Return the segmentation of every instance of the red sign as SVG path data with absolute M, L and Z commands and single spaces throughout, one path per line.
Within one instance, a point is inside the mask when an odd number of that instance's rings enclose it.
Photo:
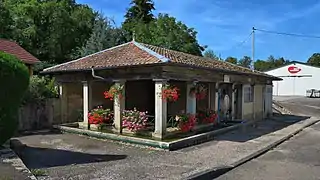
M 289 66 L 288 69 L 289 72 L 293 74 L 297 73 L 301 71 L 301 68 L 300 68 L 296 66 Z

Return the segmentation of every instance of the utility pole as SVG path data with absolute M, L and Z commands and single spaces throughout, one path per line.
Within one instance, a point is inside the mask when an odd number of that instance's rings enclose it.
M 255 59 L 254 60 L 255 56 L 255 30 L 256 30 L 253 26 L 252 28 L 252 68 L 254 71 L 254 61 Z

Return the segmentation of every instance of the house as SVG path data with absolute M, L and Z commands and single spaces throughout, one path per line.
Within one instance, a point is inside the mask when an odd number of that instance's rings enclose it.
M 278 96 L 305 96 L 307 92 L 307 90 L 316 89 L 316 90 L 320 90 L 319 78 L 320 78 L 320 68 L 308 65 L 306 63 L 298 62 L 292 62 L 292 63 L 264 72 L 267 74 L 278 77 L 283 79 L 283 81 L 275 81 L 273 84 L 273 95 Z
M 154 137 L 162 139 L 165 137 L 168 118 L 182 111 L 186 111 L 187 113 L 194 114 L 201 109 L 210 109 L 218 112 L 222 111 L 221 104 L 222 92 L 228 94 L 231 100 L 231 112 L 230 114 L 232 119 L 240 119 L 255 120 L 264 118 L 272 113 L 272 81 L 282 80 L 280 78 L 272 76 L 235 65 L 227 62 L 209 59 L 163 48 L 133 41 L 89 55 L 82 58 L 61 64 L 46 69 L 41 73 L 53 75 L 60 85 L 61 103 L 61 111 L 63 122 L 72 121 L 76 121 L 79 116 L 79 109 L 83 110 L 83 121 L 79 124 L 85 128 L 89 128 L 87 115 L 90 110 L 97 105 L 102 105 L 114 110 L 114 117 L 115 127 L 118 132 L 122 132 L 122 121 L 120 112 L 124 109 L 131 109 L 136 108 L 140 110 L 146 111 L 155 116 L 155 122 Z M 124 87 L 124 96 L 121 100 L 117 99 L 114 102 L 105 100 L 102 93 L 108 89 L 113 84 Z M 179 88 L 180 99 L 175 102 L 171 102 L 163 101 L 161 95 L 162 89 L 166 87 L 167 83 Z M 194 85 L 202 83 L 208 90 L 208 95 L 203 99 L 197 99 L 189 94 Z
M 25 63 L 29 70 L 30 76 L 33 74 L 33 65 L 40 62 L 39 60 L 24 49 L 15 42 L 9 40 L 1 39 L 0 40 L 0 51 L 13 55 L 20 59 L 21 61 Z

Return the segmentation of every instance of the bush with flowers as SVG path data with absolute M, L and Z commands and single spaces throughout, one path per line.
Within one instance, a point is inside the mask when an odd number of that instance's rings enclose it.
M 197 118 L 199 121 L 199 123 L 204 124 L 214 123 L 215 122 L 217 118 L 217 114 L 212 110 L 201 110 L 203 111 L 198 111 L 197 114 Z
M 206 85 L 199 83 L 197 84 L 193 87 L 191 88 L 189 93 L 191 96 L 195 96 L 196 98 L 196 99 L 200 100 L 205 98 L 206 97 L 208 92 L 207 93 L 208 89 L 204 86 Z
M 104 124 L 112 124 L 114 117 L 114 113 L 109 109 L 103 109 L 103 107 L 102 106 L 98 106 L 98 107 L 91 110 L 88 114 L 88 118 L 89 124 L 95 124 L 99 125 Z
M 105 99 L 110 99 L 111 101 L 114 100 L 114 99 L 117 95 L 120 100 L 123 96 L 123 93 L 124 85 L 115 84 L 109 88 L 109 90 L 104 92 Z
M 167 84 L 163 87 L 161 94 L 163 100 L 173 102 L 177 101 L 179 97 L 179 89 L 177 87 Z
M 187 132 L 192 130 L 196 123 L 196 119 L 195 115 L 187 114 L 184 114 L 180 115 L 176 115 L 175 119 L 178 123 L 179 127 L 182 132 Z
M 134 108 L 134 110 L 124 110 L 122 115 L 123 125 L 124 128 L 128 128 L 131 131 L 137 131 L 142 130 L 146 128 L 148 119 L 147 112 L 141 112 Z

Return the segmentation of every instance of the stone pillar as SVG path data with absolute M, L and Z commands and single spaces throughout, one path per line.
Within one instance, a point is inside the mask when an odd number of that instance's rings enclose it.
M 209 97 L 208 96 L 209 100 L 209 106 L 210 110 L 216 111 L 216 101 L 215 103 L 216 99 L 216 96 L 215 83 L 209 83 L 209 87 L 208 91 Z
M 90 126 L 88 120 L 88 114 L 90 111 L 92 107 L 92 102 L 91 104 L 92 98 L 92 92 L 91 83 L 87 81 L 83 81 L 82 84 L 83 82 L 83 122 L 79 123 L 79 127 L 86 129 L 90 129 Z
M 253 119 L 254 120 L 256 120 L 255 103 L 256 105 L 255 100 L 256 100 L 255 95 L 256 91 L 255 93 L 255 85 L 250 86 L 252 87 L 253 100 L 252 103 Z
M 220 92 L 219 88 L 219 84 L 218 81 L 215 85 L 215 110 L 218 115 L 217 118 L 217 123 L 219 123 L 221 118 L 219 114 L 221 108 L 220 105 L 220 100 L 219 96 L 220 98 L 219 90 Z
M 236 100 L 236 88 L 235 90 L 236 85 L 234 82 L 232 85 L 232 100 L 231 101 L 232 105 L 231 103 L 232 108 L 231 106 L 232 114 L 232 120 L 236 119 L 235 118 L 235 114 Z
M 122 97 L 119 98 L 119 96 L 114 97 L 114 119 L 115 129 L 117 133 L 122 133 L 123 126 L 122 121 L 122 113 L 124 109 L 125 111 L 125 81 L 117 81 L 116 83 L 115 81 L 115 86 L 121 87 L 123 88 Z
M 167 121 L 167 103 L 166 101 L 162 99 L 162 95 L 161 95 L 163 87 L 166 85 L 166 80 L 159 79 L 161 80 L 155 80 L 155 131 L 153 134 L 154 137 L 160 139 L 164 139 L 165 135 L 166 135 Z
M 59 86 L 59 92 L 60 98 L 59 96 L 60 102 L 60 119 L 61 117 L 60 122 L 61 124 L 69 122 L 68 121 L 68 115 L 67 117 L 68 111 L 68 107 L 67 103 L 68 105 L 67 98 L 67 85 L 64 83 L 60 83 Z
M 187 100 L 187 108 L 186 113 L 189 113 L 195 115 L 196 113 L 196 97 L 195 95 L 191 95 L 190 92 L 190 90 L 194 87 L 195 83 L 190 83 L 192 82 L 188 83 L 187 84 L 187 98 L 186 96 Z

